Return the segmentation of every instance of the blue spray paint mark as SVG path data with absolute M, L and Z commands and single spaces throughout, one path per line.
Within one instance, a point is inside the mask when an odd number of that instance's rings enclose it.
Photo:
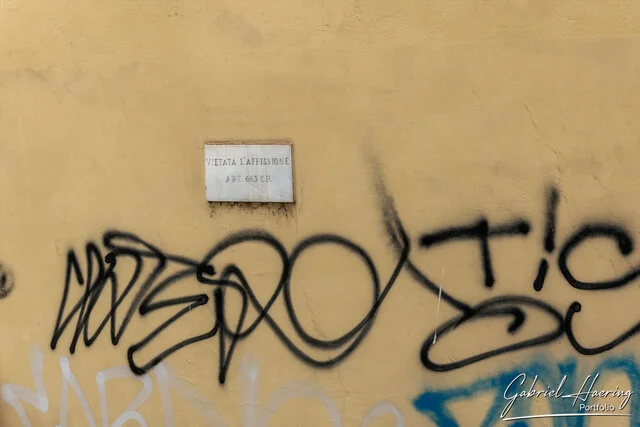
M 588 375 L 594 376 L 600 374 L 593 390 L 611 389 L 602 386 L 608 377 L 618 374 L 625 375 L 630 382 L 630 389 L 634 392 L 627 407 L 630 413 L 629 426 L 640 426 L 640 396 L 634 395 L 640 391 L 640 369 L 633 355 L 607 358 L 600 363 L 589 373 L 579 373 L 576 358 L 569 358 L 562 362 L 554 362 L 542 357 L 538 357 L 528 364 L 461 386 L 443 390 L 427 389 L 413 401 L 413 406 L 440 427 L 461 427 L 449 407 L 450 403 L 472 399 L 484 393 L 495 393 L 494 400 L 486 412 L 480 427 L 502 425 L 512 427 L 528 427 L 529 423 L 525 420 L 506 422 L 499 417 L 509 402 L 504 396 L 505 391 L 518 375 L 526 373 L 526 381 L 522 386 L 519 382 L 512 386 L 510 396 L 517 391 L 528 391 L 533 381 L 534 377 L 538 377 L 535 390 L 547 390 L 547 385 L 554 391 L 566 375 L 566 380 L 561 390 L 564 395 L 578 393 Z M 573 398 L 561 398 L 547 397 L 551 412 L 555 414 L 585 412 L 578 409 L 580 401 L 576 405 Z M 550 419 L 553 427 L 585 427 L 589 425 L 590 417 L 560 417 Z M 508 414 L 508 418 L 532 415 L 531 408 L 532 399 L 518 398 Z M 621 390 L 629 387 L 621 385 Z M 588 391 L 588 386 L 581 391 Z

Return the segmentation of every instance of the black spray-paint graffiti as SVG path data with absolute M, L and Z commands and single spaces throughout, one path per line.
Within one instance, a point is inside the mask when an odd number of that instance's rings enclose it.
M 244 231 L 230 235 L 217 244 L 199 261 L 167 254 L 133 234 L 111 231 L 104 234 L 103 245 L 109 252 L 105 255 L 95 243 L 88 243 L 85 249 L 86 269 L 83 269 L 74 250 L 68 252 L 64 291 L 50 345 L 53 350 L 75 317 L 75 327 L 69 350 L 73 354 L 81 337 L 86 347 L 90 347 L 109 323 L 111 343 L 117 346 L 136 311 L 143 316 L 162 309 L 173 307 L 180 309 L 143 339 L 129 347 L 127 354 L 130 368 L 136 374 L 146 373 L 171 354 L 186 346 L 217 336 L 219 344 L 219 383 L 224 383 L 237 342 L 248 337 L 262 322 L 266 323 L 289 350 L 307 364 L 317 367 L 330 367 L 342 361 L 353 352 L 370 330 L 377 311 L 390 290 L 407 259 L 409 248 L 408 238 L 391 211 L 387 230 L 406 248 L 399 251 L 399 259 L 389 278 L 382 284 L 373 261 L 364 249 L 346 238 L 330 234 L 315 235 L 302 241 L 289 253 L 273 235 L 261 230 Z M 353 328 L 340 337 L 333 339 L 320 339 L 309 334 L 300 323 L 291 295 L 292 273 L 300 256 L 307 251 L 322 245 L 330 245 L 347 250 L 358 257 L 369 272 L 373 294 L 371 309 Z M 236 265 L 230 264 L 218 271 L 211 261 L 219 254 L 246 242 L 258 243 L 274 250 L 280 258 L 280 277 L 270 298 L 264 303 L 259 300 L 242 270 Z M 138 358 L 138 353 L 160 336 L 162 332 L 182 317 L 192 314 L 199 307 L 207 305 L 213 299 L 215 317 L 213 326 L 207 332 L 189 337 L 165 349 L 142 363 Z M 268 312 L 280 295 L 284 300 L 287 313 L 297 337 L 313 349 L 337 350 L 337 354 L 325 359 L 316 358 L 294 343 Z M 188 278 L 196 278 L 198 283 L 212 287 L 210 292 L 162 299 L 163 293 Z M 227 292 L 237 292 L 242 301 L 240 314 L 236 322 L 228 322 L 226 314 Z M 90 320 L 97 304 L 103 296 L 105 289 L 110 295 L 110 309 L 106 315 L 97 319 L 98 325 L 90 332 Z M 136 268 L 120 290 L 121 278 L 114 269 L 125 258 L 133 260 Z M 69 295 L 72 279 L 85 288 L 82 297 L 69 307 Z M 165 278 L 161 276 L 170 264 L 177 264 L 181 269 Z M 259 314 L 253 322 L 246 324 L 249 305 Z M 146 262 L 153 263 L 152 272 L 144 278 L 141 273 Z M 133 292 L 133 300 L 128 307 L 122 307 L 123 299 Z M 124 319 L 117 325 L 117 312 L 125 309 Z
M 512 295 L 490 298 L 473 306 L 444 291 L 424 274 L 408 258 L 406 267 L 414 279 L 435 293 L 441 292 L 442 299 L 461 313 L 437 327 L 424 342 L 420 354 L 423 365 L 430 370 L 440 372 L 458 369 L 498 355 L 551 343 L 566 334 L 571 344 L 581 355 L 594 355 L 608 351 L 635 336 L 640 330 L 640 321 L 607 344 L 592 348 L 582 346 L 574 331 L 574 317 L 582 308 L 580 302 L 575 301 L 567 308 L 565 316 L 556 308 L 541 299 L 523 295 Z M 431 357 L 431 352 L 436 343 L 435 336 L 441 338 L 458 330 L 461 326 L 488 319 L 510 319 L 506 332 L 514 336 L 525 326 L 527 318 L 526 309 L 539 311 L 550 321 L 553 327 L 538 336 L 525 339 L 459 360 L 446 363 L 435 363 Z M 621 226 L 602 222 L 584 224 L 574 232 L 560 248 L 557 262 L 564 279 L 575 289 L 590 291 L 599 291 L 615 289 L 627 285 L 640 275 L 640 266 L 621 276 L 610 280 L 585 282 L 577 279 L 569 265 L 569 258 L 582 245 L 598 238 L 614 239 L 623 257 L 633 253 L 633 241 L 630 232 Z M 489 242 L 494 238 L 527 236 L 531 229 L 530 223 L 522 218 L 505 224 L 490 226 L 487 219 L 483 218 L 473 224 L 446 229 L 422 235 L 420 239 L 421 247 L 427 249 L 434 245 L 461 239 L 476 239 L 479 244 L 484 276 L 484 286 L 492 288 L 495 280 L 493 270 Z M 549 255 L 555 248 L 556 214 L 559 196 L 558 190 L 553 188 L 549 191 L 547 209 L 547 221 L 544 239 L 544 249 Z M 537 293 L 542 291 L 549 266 L 548 261 L 543 258 L 540 263 L 537 275 L 533 282 L 533 288 Z M 396 241 L 397 250 L 401 247 Z M 502 325 L 501 321 L 494 325 Z
M 14 280 L 14 276 L 11 270 L 0 262 L 0 299 L 6 298 L 13 290 L 15 281 Z
M 216 336 L 219 344 L 219 383 L 224 383 L 237 343 L 246 338 L 262 323 L 266 323 L 288 350 L 303 362 L 315 367 L 328 368 L 340 363 L 356 349 L 370 330 L 380 307 L 404 268 L 414 279 L 460 313 L 437 327 L 424 342 L 420 354 L 423 365 L 429 370 L 441 372 L 457 369 L 503 354 L 550 343 L 565 335 L 580 354 L 589 355 L 605 352 L 630 339 L 640 331 L 640 322 L 610 342 L 594 348 L 584 347 L 574 332 L 573 321 L 582 306 L 577 300 L 566 309 L 566 314 L 539 298 L 523 295 L 509 295 L 490 298 L 476 305 L 472 305 L 446 291 L 426 276 L 410 258 L 411 245 L 392 199 L 379 173 L 375 175 L 384 227 L 397 260 L 395 267 L 383 284 L 372 259 L 365 249 L 344 237 L 333 234 L 314 235 L 300 242 L 290 253 L 274 235 L 260 230 L 250 230 L 232 234 L 218 243 L 200 261 L 166 253 L 133 234 L 115 231 L 105 232 L 102 243 L 106 254 L 93 242 L 85 247 L 86 266 L 84 271 L 75 251 L 68 252 L 64 291 L 50 345 L 53 350 L 75 317 L 76 321 L 69 349 L 73 354 L 81 337 L 86 347 L 90 347 L 109 323 L 112 345 L 118 344 L 136 311 L 142 316 L 169 308 L 178 309 L 143 339 L 127 348 L 128 365 L 135 374 L 144 374 L 179 349 Z M 373 295 L 369 312 L 344 335 L 334 339 L 322 339 L 312 336 L 301 324 L 291 295 L 292 273 L 301 254 L 321 245 L 330 245 L 351 251 L 369 271 Z M 551 321 L 552 327 L 537 336 L 525 339 L 462 359 L 443 363 L 435 363 L 431 357 L 436 335 L 441 338 L 457 331 L 459 327 L 483 320 L 497 320 L 493 324 L 502 329 L 502 319 L 510 320 L 506 331 L 515 337 L 527 322 L 527 310 L 537 311 Z M 558 267 L 566 281 L 574 288 L 587 291 L 602 291 L 620 288 L 632 282 L 640 273 L 640 266 L 615 279 L 589 282 L 578 280 L 569 265 L 569 259 L 576 249 L 595 238 L 613 239 L 624 257 L 633 252 L 633 240 L 629 231 L 620 226 L 606 223 L 583 224 L 559 248 Z M 519 218 L 500 225 L 491 225 L 485 217 L 471 224 L 449 228 L 421 235 L 418 242 L 423 250 L 449 242 L 472 239 L 478 242 L 484 275 L 484 286 L 491 292 L 495 282 L 490 246 L 492 239 L 527 237 L 532 227 L 526 219 Z M 273 249 L 279 258 L 279 278 L 269 299 L 261 302 L 239 265 L 229 264 L 221 268 L 214 263 L 214 257 L 247 241 Z M 140 353 L 176 321 L 210 302 L 214 304 L 213 326 L 205 332 L 188 337 L 143 360 Z M 556 214 L 560 193 L 552 188 L 549 192 L 543 248 L 548 257 L 556 250 Z M 163 299 L 163 293 L 173 290 L 186 278 L 195 278 L 199 284 L 211 287 L 208 292 Z M 296 337 L 289 336 L 269 313 L 273 305 L 281 296 Z M 542 292 L 550 263 L 544 257 L 540 262 L 537 275 L 532 281 L 532 289 Z M 236 292 L 242 302 L 237 320 L 230 322 L 227 318 L 229 292 Z M 93 315 L 99 322 L 91 332 L 90 319 L 101 298 L 110 298 L 110 308 L 105 316 Z M 132 260 L 136 266 L 125 283 L 114 268 L 125 259 Z M 332 350 L 337 353 L 328 358 L 318 358 L 293 341 L 295 337 L 313 350 Z M 68 302 L 72 279 L 85 288 L 83 294 L 75 304 Z M 247 321 L 249 306 L 259 314 L 251 323 Z M 151 273 L 141 274 L 145 263 L 152 263 Z M 178 271 L 166 276 L 169 265 L 180 267 Z M 126 308 L 122 302 L 130 294 L 132 301 Z M 125 314 L 118 325 L 117 312 Z M 110 296 L 102 296 L 105 289 Z

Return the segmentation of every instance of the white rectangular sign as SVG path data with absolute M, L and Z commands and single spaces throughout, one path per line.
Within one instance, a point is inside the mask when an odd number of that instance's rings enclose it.
M 292 146 L 288 143 L 216 143 L 206 143 L 204 148 L 205 162 L 206 197 L 208 201 L 235 202 L 294 202 L 292 155 Z

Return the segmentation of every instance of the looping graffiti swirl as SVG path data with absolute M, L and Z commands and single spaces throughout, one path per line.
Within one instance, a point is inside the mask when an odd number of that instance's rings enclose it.
M 288 349 L 302 361 L 314 367 L 324 368 L 333 366 L 349 356 L 368 333 L 378 310 L 390 290 L 407 259 L 409 246 L 407 237 L 398 220 L 388 224 L 406 248 L 400 251 L 399 259 L 390 277 L 382 282 L 372 259 L 364 249 L 346 238 L 331 234 L 314 235 L 300 242 L 290 253 L 278 239 L 265 231 L 253 230 L 235 233 L 217 243 L 200 261 L 168 254 L 133 234 L 115 231 L 106 232 L 103 237 L 104 253 L 94 242 L 85 246 L 86 268 L 82 267 L 78 255 L 72 250 L 68 253 L 64 291 L 50 345 L 51 349 L 56 349 L 60 339 L 76 317 L 75 326 L 69 349 L 74 354 L 81 338 L 86 347 L 91 346 L 108 324 L 113 345 L 118 344 L 136 312 L 142 316 L 168 308 L 179 308 L 143 339 L 129 347 L 127 354 L 129 366 L 134 373 L 143 375 L 168 356 L 186 346 L 214 337 L 219 340 L 219 382 L 223 384 L 238 342 L 249 337 L 260 324 L 265 323 Z M 369 273 L 373 295 L 370 309 L 360 321 L 342 336 L 334 339 L 322 339 L 314 337 L 301 326 L 291 294 L 292 274 L 302 254 L 320 245 L 329 245 L 349 251 L 365 266 Z M 259 300 L 252 286 L 239 266 L 232 264 L 220 268 L 213 263 L 217 255 L 247 242 L 257 243 L 274 251 L 279 256 L 279 279 L 269 299 L 265 302 Z M 190 336 L 146 359 L 139 358 L 139 353 L 162 335 L 165 330 L 181 318 L 192 315 L 213 300 L 215 322 L 209 330 L 197 335 Z M 323 359 L 315 357 L 293 341 L 270 314 L 270 309 L 280 296 L 284 301 L 289 319 L 298 338 L 313 349 L 328 349 L 337 351 L 331 357 Z M 180 285 L 181 281 L 195 278 L 199 283 L 208 287 L 208 292 L 171 298 L 163 298 L 163 293 Z M 240 316 L 232 321 L 227 318 L 226 302 L 231 291 L 237 293 L 241 300 Z M 97 317 L 95 309 L 101 298 L 110 298 L 110 309 L 105 316 L 98 318 L 95 329 L 90 328 L 90 318 Z M 134 261 L 133 273 L 125 280 L 115 269 L 125 258 Z M 85 289 L 82 297 L 75 303 L 68 301 L 73 280 Z M 247 323 L 247 313 L 250 306 L 259 314 L 251 323 Z M 146 276 L 141 275 L 146 262 L 152 264 L 151 272 Z M 169 275 L 164 274 L 170 265 L 178 267 L 178 271 Z M 131 303 L 126 308 L 122 302 L 130 294 L 134 295 Z M 118 325 L 117 314 L 121 310 L 125 312 L 123 319 Z
M 216 244 L 201 259 L 192 259 L 167 253 L 132 233 L 113 231 L 104 232 L 101 248 L 93 242 L 86 244 L 83 263 L 74 249 L 68 252 L 64 290 L 50 345 L 55 350 L 66 330 L 73 330 L 69 350 L 73 354 L 80 339 L 89 348 L 108 324 L 112 345 L 118 344 L 135 314 L 169 313 L 155 329 L 127 349 L 128 364 L 135 374 L 144 374 L 177 350 L 215 336 L 219 344 L 219 383 L 224 383 L 237 344 L 251 335 L 260 324 L 266 324 L 289 351 L 306 364 L 321 368 L 332 367 L 351 355 L 371 329 L 378 311 L 404 269 L 414 281 L 430 290 L 459 313 L 438 326 L 425 340 L 420 351 L 421 363 L 431 371 L 442 372 L 457 369 L 506 353 L 551 343 L 566 335 L 574 349 L 584 355 L 598 354 L 610 350 L 635 336 L 640 329 L 640 321 L 609 342 L 588 348 L 573 327 L 582 307 L 580 301 L 574 301 L 567 307 L 556 307 L 538 297 L 523 294 L 492 296 L 477 304 L 470 304 L 432 281 L 410 258 L 411 244 L 394 203 L 382 180 L 376 180 L 384 229 L 396 259 L 395 267 L 387 278 L 381 279 L 373 260 L 365 249 L 351 240 L 335 234 L 317 234 L 302 240 L 290 252 L 273 234 L 260 230 L 250 230 L 233 233 Z M 354 326 L 340 337 L 329 339 L 315 338 L 302 326 L 292 296 L 293 272 L 301 255 L 315 248 L 326 245 L 349 251 L 368 271 L 373 296 L 369 310 Z M 557 267 L 568 284 L 579 291 L 596 292 L 619 289 L 630 284 L 640 275 L 640 265 L 613 279 L 595 281 L 581 280 L 570 261 L 577 249 L 598 239 L 612 240 L 624 258 L 633 252 L 634 244 L 631 232 L 619 225 L 601 222 L 583 224 L 561 245 L 556 244 L 556 219 L 560 192 L 553 187 L 548 194 L 543 250 L 545 254 L 540 261 L 536 277 L 531 280 L 533 291 L 542 292 L 550 265 L 548 259 L 558 248 Z M 497 280 L 492 261 L 491 244 L 495 239 L 522 238 L 529 236 L 532 226 L 528 220 L 519 218 L 497 225 L 490 224 L 488 219 L 481 218 L 475 222 L 422 234 L 418 240 L 421 251 L 459 240 L 477 241 L 482 266 L 484 287 L 489 293 Z M 505 332 L 513 338 L 511 343 L 460 359 L 437 363 L 432 356 L 432 349 L 439 344 L 434 338 L 449 336 L 476 322 L 489 320 L 495 331 Z M 215 262 L 219 255 L 249 242 L 260 245 L 277 255 L 279 277 L 269 298 L 261 301 L 241 267 L 235 263 L 219 265 Z M 145 357 L 141 355 L 143 349 L 162 337 L 164 331 L 179 319 L 190 316 L 207 306 L 210 301 L 213 305 L 214 321 L 210 328 Z M 269 313 L 278 298 L 283 300 L 295 337 L 291 336 Z M 532 312 L 548 320 L 546 329 L 534 336 L 519 336 Z M 200 293 L 167 298 L 166 293 L 180 288 L 180 282 L 193 278 L 205 289 Z M 232 293 L 242 301 L 237 318 L 229 319 L 227 303 Z M 75 302 L 69 301 L 73 281 L 85 288 L 82 296 Z M 124 277 L 116 268 L 125 260 L 134 262 L 133 272 Z M 332 350 L 332 356 L 320 359 L 303 346 L 295 344 L 294 338 L 312 350 Z M 110 299 L 107 315 L 98 315 L 95 308 L 101 299 Z M 258 313 L 253 321 L 247 321 L 250 308 Z M 149 264 L 152 270 L 146 275 L 142 272 Z M 132 300 L 127 306 L 123 302 L 127 296 Z M 117 322 L 117 313 L 121 313 L 122 320 Z M 505 331 L 503 320 L 508 320 Z

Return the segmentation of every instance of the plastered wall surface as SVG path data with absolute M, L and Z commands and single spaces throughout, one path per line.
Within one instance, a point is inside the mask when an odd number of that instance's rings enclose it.
M 620 1 L 294 1 L 0 0 L 0 426 L 227 426 L 231 427 L 622 426 L 640 426 L 639 254 L 640 208 L 640 4 Z M 218 205 L 205 202 L 203 144 L 207 140 L 288 138 L 295 145 L 295 205 Z M 584 391 L 612 391 L 584 402 Z M 533 390 L 548 394 L 512 397 Z

